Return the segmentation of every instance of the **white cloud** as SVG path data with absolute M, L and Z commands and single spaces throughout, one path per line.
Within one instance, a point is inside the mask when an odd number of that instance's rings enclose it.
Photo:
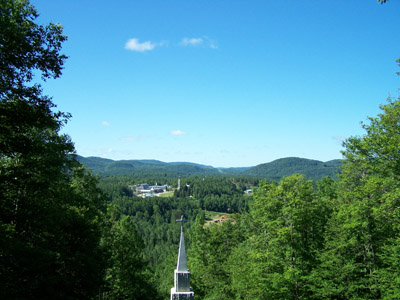
M 185 46 L 198 46 L 202 45 L 202 46 L 211 48 L 212 49 L 218 49 L 218 47 L 214 40 L 211 40 L 208 36 L 204 36 L 201 38 L 183 38 L 180 44 L 180 45 Z
M 333 136 L 332 138 L 337 141 L 341 141 L 342 142 L 346 140 L 346 138 L 341 136 Z
M 172 135 L 183 135 L 188 134 L 184 131 L 178 130 L 174 130 L 169 133 Z
M 102 121 L 101 124 L 101 125 L 106 126 L 110 126 L 110 123 L 106 121 Z
M 158 43 L 153 42 L 149 41 L 139 42 L 139 39 L 133 38 L 128 40 L 125 44 L 125 49 L 132 51 L 143 52 L 152 50 L 157 47 L 168 46 L 168 41 L 164 40 Z M 181 46 L 189 47 L 188 46 L 196 47 L 200 46 L 204 47 L 208 47 L 212 49 L 217 49 L 218 47 L 215 42 L 206 36 L 195 38 L 183 38 L 179 44 Z
M 203 43 L 203 39 L 201 38 L 183 38 L 181 42 L 181 45 L 186 46 L 195 46 L 199 45 Z
M 157 46 L 156 44 L 149 41 L 147 41 L 140 43 L 138 39 L 134 38 L 132 38 L 127 41 L 125 45 L 125 49 L 133 51 L 142 52 L 152 50 Z

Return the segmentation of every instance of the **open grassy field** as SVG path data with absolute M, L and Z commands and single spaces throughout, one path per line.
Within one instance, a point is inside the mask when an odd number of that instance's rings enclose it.
M 205 211 L 205 219 L 206 221 L 205 226 L 208 226 L 214 223 L 218 223 L 223 222 L 223 221 L 228 219 L 229 218 L 229 214 L 225 213 L 210 211 Z
M 172 197 L 174 193 L 173 191 L 169 191 L 167 192 L 166 192 L 158 194 L 159 197 Z

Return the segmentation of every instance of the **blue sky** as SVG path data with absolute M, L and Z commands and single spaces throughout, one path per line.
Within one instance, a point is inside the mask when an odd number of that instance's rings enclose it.
M 363 134 L 359 122 L 379 113 L 379 105 L 385 103 L 387 96 L 399 97 L 399 77 L 394 74 L 399 70 L 395 62 L 400 55 L 400 39 L 398 38 L 400 2 L 392 0 L 382 6 L 374 0 L 309 0 L 255 1 L 127 0 L 110 1 L 98 0 L 31 0 L 41 15 L 37 21 L 43 24 L 50 21 L 63 24 L 65 33 L 69 38 L 62 50 L 69 57 L 61 78 L 43 83 L 45 93 L 51 96 L 61 111 L 70 112 L 73 117 L 62 131 L 71 136 L 78 154 L 85 156 L 97 156 L 113 159 L 156 159 L 164 161 L 187 161 L 221 167 L 251 166 L 285 157 L 294 156 L 324 161 L 341 158 L 342 139 Z

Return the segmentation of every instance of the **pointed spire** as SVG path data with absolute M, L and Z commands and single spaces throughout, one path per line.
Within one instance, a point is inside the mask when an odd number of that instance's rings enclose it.
M 179 248 L 177 266 L 176 270 L 174 272 L 174 286 L 171 290 L 171 300 L 194 300 L 194 293 L 190 285 L 190 273 L 187 266 L 185 245 L 184 240 L 183 226 L 183 222 L 187 222 L 189 220 L 184 220 L 182 215 L 180 220 L 176 220 L 177 222 L 181 222 L 181 231 Z
M 181 218 L 182 225 L 181 223 L 181 229 L 180 242 L 178 256 L 177 267 L 177 271 L 187 272 L 188 270 L 186 258 L 186 254 L 185 247 L 183 229 L 183 224 L 182 219 L 183 221 L 183 215 Z

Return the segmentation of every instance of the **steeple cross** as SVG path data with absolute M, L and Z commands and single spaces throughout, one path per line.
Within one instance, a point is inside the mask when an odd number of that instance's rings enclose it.
M 188 222 L 189 220 L 188 219 L 184 219 L 183 216 L 184 215 L 181 215 L 181 219 L 177 219 L 176 222 L 182 222 L 181 225 L 181 231 L 183 227 L 183 222 Z
M 190 220 L 184 219 L 183 220 L 183 215 L 181 215 L 181 219 L 175 220 L 178 222 L 187 222 Z
M 182 222 L 181 227 L 183 224 L 183 222 L 189 222 L 189 220 L 183 218 L 183 214 L 180 219 L 175 221 L 180 222 Z

